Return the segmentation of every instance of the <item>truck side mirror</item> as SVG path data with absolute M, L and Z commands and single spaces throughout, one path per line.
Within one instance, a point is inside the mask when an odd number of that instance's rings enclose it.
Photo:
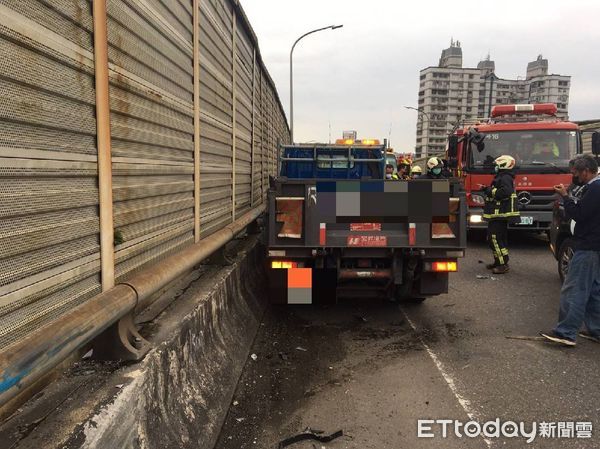
M 600 132 L 594 132 L 592 135 L 592 153 L 597 156 L 599 156 L 600 154 Z
M 457 158 L 458 150 L 458 137 L 455 135 L 450 135 L 448 139 L 448 145 L 447 156 L 449 160 L 455 159 Z

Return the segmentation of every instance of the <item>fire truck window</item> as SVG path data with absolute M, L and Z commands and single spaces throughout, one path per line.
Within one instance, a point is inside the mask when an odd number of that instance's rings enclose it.
M 485 147 L 482 152 L 477 151 L 475 145 L 471 143 L 471 164 L 474 169 L 478 167 L 488 169 L 492 167 L 495 159 L 502 155 L 509 155 L 514 157 L 519 167 L 552 165 L 550 166 L 568 167 L 568 161 L 576 154 L 578 142 L 576 132 L 565 130 L 549 131 L 510 131 L 486 133 L 485 141 Z

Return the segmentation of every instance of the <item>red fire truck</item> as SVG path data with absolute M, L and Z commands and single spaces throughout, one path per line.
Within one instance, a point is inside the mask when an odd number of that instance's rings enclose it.
M 493 106 L 489 120 L 458 129 L 449 137 L 447 152 L 448 163 L 454 175 L 460 179 L 466 192 L 469 209 L 468 218 L 469 228 L 485 228 L 486 224 L 482 218 L 484 195 L 482 185 L 490 185 L 493 175 L 493 161 L 502 154 L 510 155 L 516 159 L 515 183 L 521 215 L 520 222 L 513 224 L 510 228 L 544 231 L 548 231 L 551 223 L 555 196 L 553 186 L 561 183 L 567 185 L 571 183 L 571 175 L 568 168 L 568 161 L 581 151 L 581 137 L 577 124 L 556 118 L 557 108 L 555 104 L 502 105 Z

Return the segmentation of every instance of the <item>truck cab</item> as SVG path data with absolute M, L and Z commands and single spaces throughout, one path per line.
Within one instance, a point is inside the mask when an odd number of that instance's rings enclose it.
M 349 296 L 422 299 L 447 292 L 450 272 L 457 271 L 457 259 L 463 256 L 466 245 L 466 198 L 460 184 L 446 180 L 423 180 L 405 181 L 385 179 L 386 148 L 373 138 L 359 141 L 340 140 L 333 144 L 300 144 L 281 146 L 279 160 L 279 175 L 271 180 L 269 195 L 267 251 L 270 299 L 273 303 L 296 304 L 335 302 L 337 298 Z
M 466 192 L 469 209 L 468 218 L 468 228 L 486 228 L 486 223 L 481 219 L 485 195 L 480 185 L 490 185 L 493 178 L 493 162 L 498 156 L 506 154 L 516 158 L 515 185 L 521 217 L 519 222 L 509 225 L 513 229 L 548 231 L 551 227 L 555 197 L 553 186 L 559 184 L 570 184 L 571 176 L 568 167 L 569 160 L 581 152 L 581 136 L 577 125 L 571 122 L 559 120 L 555 116 L 557 109 L 555 104 L 537 104 L 533 105 L 504 105 L 492 107 L 491 119 L 456 130 L 449 139 L 447 153 L 447 157 L 454 176 L 461 180 Z

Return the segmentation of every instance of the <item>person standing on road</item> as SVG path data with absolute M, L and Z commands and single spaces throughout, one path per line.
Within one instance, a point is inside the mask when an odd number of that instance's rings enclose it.
M 509 271 L 508 228 L 509 221 L 513 220 L 520 215 L 516 207 L 517 201 L 514 185 L 514 174 L 512 170 L 515 166 L 515 159 L 510 156 L 504 155 L 494 160 L 494 170 L 496 174 L 490 186 L 485 187 L 485 200 L 483 218 L 488 222 L 487 231 L 487 240 L 493 253 L 494 262 L 485 266 L 495 274 L 504 274 Z
M 422 176 L 422 170 L 420 166 L 416 165 L 417 166 L 412 167 L 411 172 L 411 179 L 416 179 Z
M 405 158 L 403 158 L 399 160 L 398 167 L 398 178 L 402 180 L 406 180 L 410 179 L 410 171 L 411 163 Z
M 393 165 L 389 164 L 387 164 L 385 168 L 385 178 L 389 180 L 398 180 L 399 178 L 397 174 L 395 172 L 394 174 L 394 169 Z
M 574 233 L 574 252 L 561 291 L 558 323 L 552 331 L 539 333 L 546 339 L 566 346 L 575 346 L 577 335 L 600 343 L 600 177 L 598 173 L 598 162 L 590 155 L 583 155 L 575 158 L 573 167 L 580 183 L 585 183 L 586 187 L 579 202 L 571 197 L 563 184 L 553 187 L 563 200 L 566 218 L 576 221 Z M 587 330 L 579 332 L 583 323 Z
M 431 157 L 427 162 L 427 173 L 425 176 L 426 179 L 442 179 L 443 163 L 439 158 L 435 157 Z

